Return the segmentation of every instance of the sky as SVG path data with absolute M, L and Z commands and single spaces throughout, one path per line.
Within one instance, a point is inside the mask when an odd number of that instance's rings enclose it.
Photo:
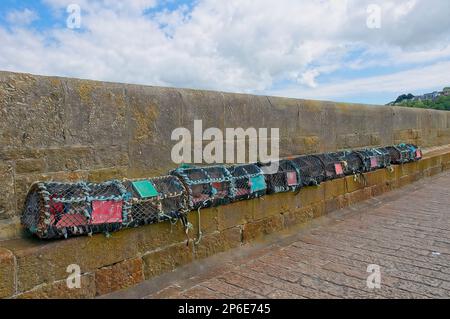
M 0 70 L 150 85 L 204 89 L 357 103 L 386 104 L 402 93 L 423 94 L 450 86 L 450 1 L 446 0 L 196 0 L 42 0 L 34 1 L 0 0 Z

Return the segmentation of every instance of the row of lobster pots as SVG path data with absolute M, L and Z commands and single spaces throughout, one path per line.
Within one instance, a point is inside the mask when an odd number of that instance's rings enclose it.
M 392 164 L 399 164 L 417 160 L 422 157 L 420 149 L 413 145 L 402 144 L 383 148 L 347 151 L 301 156 L 280 160 L 275 163 L 264 163 L 230 166 L 185 167 L 174 170 L 171 174 L 179 177 L 185 186 L 189 196 L 189 206 L 193 209 L 215 206 L 229 203 L 235 201 L 259 197 L 263 195 L 283 192 L 296 191 L 305 186 L 317 185 L 325 181 L 343 177 L 347 175 L 353 175 L 388 167 Z M 273 167 L 277 168 L 274 172 Z
M 110 232 L 125 228 L 166 221 L 176 221 L 180 219 L 185 222 L 187 212 L 207 207 L 222 205 L 237 201 L 260 197 L 266 194 L 295 191 L 305 186 L 317 185 L 325 181 L 349 175 L 362 173 L 396 164 L 421 159 L 421 151 L 413 145 L 401 145 L 383 148 L 330 153 L 293 157 L 273 163 L 263 163 L 228 166 L 207 166 L 203 167 L 193 166 L 181 167 L 170 172 L 168 176 L 136 180 L 114 181 L 96 184 L 92 183 L 57 183 L 51 182 L 34 184 L 28 194 L 21 222 L 34 234 L 42 238 L 53 238 L 102 232 Z

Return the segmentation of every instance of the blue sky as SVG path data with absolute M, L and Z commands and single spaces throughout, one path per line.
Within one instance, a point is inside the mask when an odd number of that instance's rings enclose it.
M 308 0 L 286 0 L 270 1 L 228 0 L 138 0 L 124 1 L 102 0 L 49 0 L 33 1 L 1 0 L 0 6 L 0 70 L 23 72 L 152 85 L 183 87 L 373 104 L 385 104 L 403 93 L 421 94 L 450 86 L 450 2 L 446 0 Z M 70 14 L 67 10 L 69 4 L 77 4 L 81 10 L 80 28 L 69 28 L 67 22 Z

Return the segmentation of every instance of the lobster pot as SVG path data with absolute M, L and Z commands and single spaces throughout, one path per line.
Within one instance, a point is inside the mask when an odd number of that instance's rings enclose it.
M 236 165 L 227 168 L 232 177 L 232 182 L 234 189 L 234 195 L 233 200 L 236 201 L 255 198 L 262 196 L 266 194 L 267 187 L 265 179 L 263 172 L 260 167 L 254 164 L 248 164 L 246 165 Z
M 400 149 L 396 146 L 387 146 L 389 147 L 382 148 L 380 149 L 388 151 L 389 152 L 391 160 L 391 164 L 402 164 L 407 162 L 409 157 L 409 150 L 406 148 Z
M 171 175 L 179 177 L 184 184 L 187 190 L 189 198 L 189 205 L 192 209 L 196 209 L 220 205 L 229 203 L 234 198 L 232 182 L 232 178 L 228 170 L 222 166 L 212 166 L 210 167 L 197 167 L 179 168 L 171 172 Z
M 292 161 L 299 171 L 300 175 L 300 180 L 304 186 L 313 186 L 318 185 L 326 179 L 326 174 L 324 165 L 322 161 L 316 156 L 310 155 L 303 156 L 297 157 L 292 159 Z
M 362 173 L 364 170 L 365 165 L 364 160 L 361 154 L 358 153 L 353 151 L 341 151 L 334 154 L 340 159 L 340 160 L 343 166 L 345 176 L 346 175 L 353 175 Z
M 276 162 L 268 164 L 261 164 L 264 172 L 265 179 L 267 186 L 267 193 L 269 194 L 285 192 L 298 190 L 302 185 L 302 181 L 298 167 L 290 160 L 281 160 Z M 273 172 L 269 171 L 269 167 L 272 164 L 277 164 L 277 171 Z
M 378 168 L 378 161 L 376 156 L 372 151 L 366 149 L 362 150 L 354 151 L 358 154 L 359 154 L 363 161 L 363 172 L 367 172 L 372 171 Z
M 325 180 L 330 180 L 344 177 L 345 175 L 342 161 L 340 159 L 339 154 L 335 153 L 323 153 L 325 154 L 312 155 L 319 159 L 325 169 Z
M 127 225 L 130 227 L 156 223 L 169 220 L 174 220 L 185 214 L 189 211 L 188 202 L 188 195 L 186 189 L 181 181 L 176 176 L 163 176 L 155 178 L 125 181 L 124 184 L 131 197 L 131 207 Z
M 386 168 L 390 166 L 391 164 L 391 159 L 390 154 L 386 149 L 380 148 L 376 148 L 370 150 L 375 157 L 376 157 L 378 165 L 378 168 Z
M 41 238 L 57 238 L 77 235 L 116 231 L 122 228 L 127 219 L 130 206 L 126 190 L 120 182 L 113 181 L 99 184 L 75 183 L 58 183 L 50 182 L 46 183 L 40 182 L 34 184 L 28 193 L 22 217 L 22 224 L 32 233 Z
M 405 144 L 405 146 L 409 149 L 410 153 L 410 155 L 409 157 L 411 161 L 417 161 L 421 159 L 422 159 L 422 150 L 417 146 L 413 144 Z

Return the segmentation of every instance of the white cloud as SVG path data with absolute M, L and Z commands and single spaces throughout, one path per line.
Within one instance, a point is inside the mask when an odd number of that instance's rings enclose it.
M 248 0 L 199 0 L 190 12 L 185 5 L 174 11 L 163 11 L 148 15 L 145 10 L 158 6 L 157 0 L 114 1 L 110 0 L 76 0 L 82 10 L 82 33 L 64 28 L 40 31 L 17 27 L 9 31 L 0 27 L 0 69 L 134 83 L 214 89 L 230 91 L 267 93 L 280 83 L 298 83 L 294 90 L 284 90 L 286 95 L 312 91 L 327 99 L 338 93 L 341 87 L 326 86 L 317 79 L 340 69 L 354 69 L 363 72 L 366 67 L 410 65 L 418 67 L 444 59 L 450 59 L 450 0 L 379 0 L 382 10 L 382 29 L 371 30 L 366 27 L 366 7 L 374 0 L 281 0 L 277 1 L 267 0 L 252 1 Z M 74 0 L 45 0 L 58 14 L 65 14 L 65 7 Z M 372 81 L 368 86 L 358 85 L 359 89 L 371 90 Z M 425 78 L 416 80 L 427 86 Z
M 38 14 L 36 12 L 26 8 L 27 9 L 21 10 L 14 10 L 8 13 L 6 17 L 6 20 L 11 24 L 16 26 L 17 25 L 28 25 L 39 18 Z
M 311 89 L 307 89 L 296 87 L 292 87 L 269 92 L 274 95 L 298 97 L 319 99 L 331 96 L 338 98 L 360 94 L 361 92 L 368 93 L 389 93 L 393 97 L 399 94 L 425 90 L 424 93 L 429 89 L 440 88 L 450 84 L 450 61 L 445 62 L 439 62 L 429 66 L 416 68 L 411 70 L 403 71 L 381 76 L 374 76 L 361 79 L 342 81 L 338 83 L 328 84 Z

